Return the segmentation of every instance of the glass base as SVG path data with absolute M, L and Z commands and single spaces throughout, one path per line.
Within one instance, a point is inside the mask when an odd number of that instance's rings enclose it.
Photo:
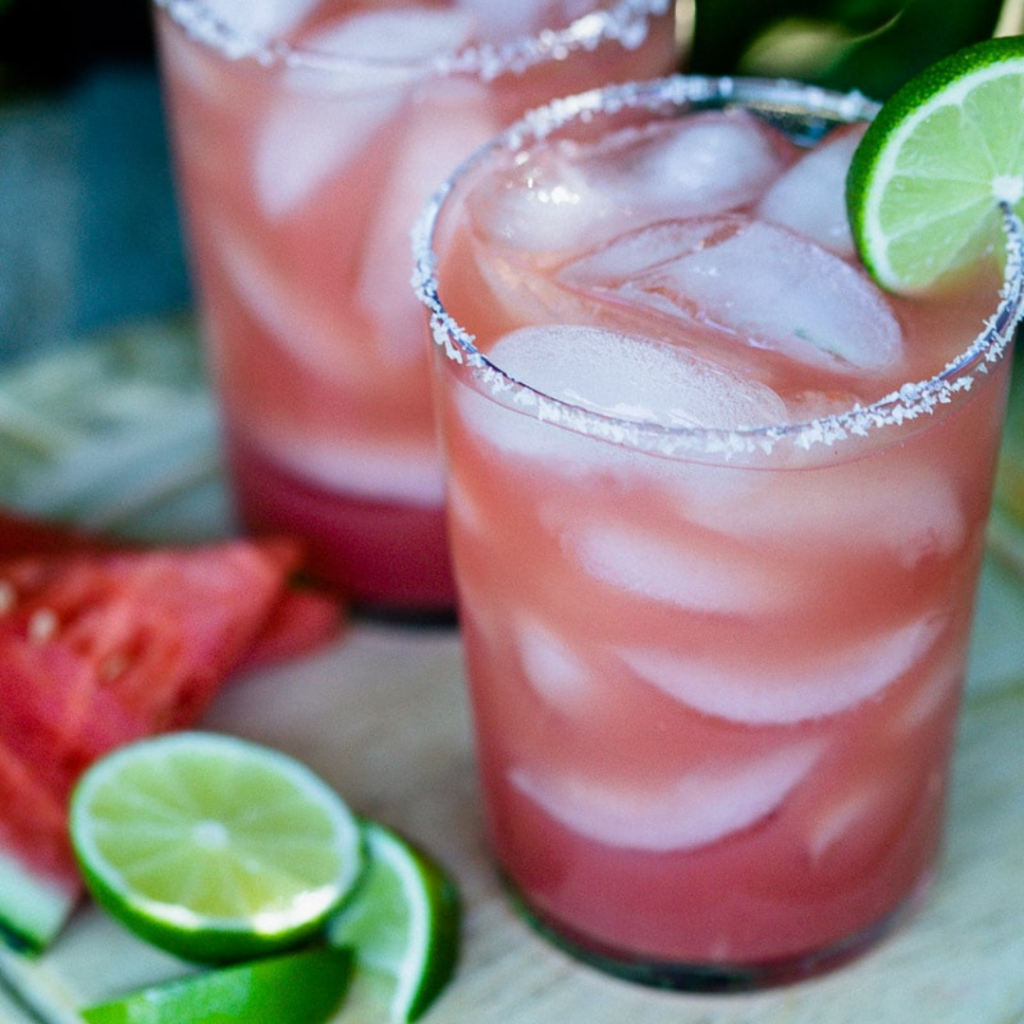
M 859 957 L 877 944 L 917 911 L 926 899 L 934 877 L 930 871 L 901 905 L 885 917 L 859 932 L 822 949 L 757 963 L 683 963 L 657 960 L 590 940 L 533 906 L 505 876 L 502 880 L 513 908 L 534 930 L 559 949 L 587 965 L 610 975 L 647 987 L 693 993 L 736 993 L 760 991 L 809 979 L 836 969 Z

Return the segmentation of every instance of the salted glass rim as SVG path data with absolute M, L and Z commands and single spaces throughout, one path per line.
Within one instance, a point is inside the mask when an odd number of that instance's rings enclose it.
M 423 70 L 440 75 L 464 74 L 490 80 L 507 73 L 521 73 L 534 65 L 563 60 L 572 52 L 593 50 L 604 41 L 618 41 L 625 49 L 635 49 L 645 42 L 651 19 L 670 13 L 674 0 L 594 0 L 594 8 L 560 28 L 546 28 L 535 35 L 515 38 L 499 43 L 482 41 L 442 55 L 419 59 L 405 59 L 327 52 L 233 25 L 217 8 L 216 0 L 152 0 L 155 5 L 193 38 L 232 59 L 251 59 L 267 67 L 278 65 L 323 72 L 378 68 Z
M 1005 355 L 1024 310 L 1024 226 L 1009 205 L 1000 203 L 1007 257 L 997 308 L 971 343 L 931 379 L 906 383 L 878 400 L 808 420 L 753 427 L 728 428 L 681 426 L 602 413 L 547 394 L 508 373 L 475 346 L 475 337 L 449 314 L 440 298 L 434 237 L 443 206 L 457 183 L 499 150 L 515 151 L 530 141 L 540 141 L 562 127 L 600 113 L 614 114 L 630 108 L 655 111 L 669 103 L 680 108 L 699 103 L 768 104 L 776 114 L 814 115 L 843 123 L 871 119 L 880 106 L 857 91 L 842 93 L 793 80 L 675 74 L 660 79 L 603 87 L 560 99 L 532 111 L 465 159 L 427 202 L 413 230 L 413 289 L 428 309 L 432 337 L 450 361 L 472 370 L 484 389 L 500 401 L 544 421 L 630 447 L 669 455 L 701 453 L 726 457 L 770 451 L 783 439 L 804 449 L 868 435 L 884 427 L 898 426 L 949 404 L 958 392 L 970 390 L 978 373 L 984 374 Z

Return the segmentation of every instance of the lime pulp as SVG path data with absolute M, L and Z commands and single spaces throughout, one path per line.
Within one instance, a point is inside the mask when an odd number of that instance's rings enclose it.
M 355 885 L 363 866 L 361 831 L 355 817 L 335 791 L 301 763 L 277 751 L 230 736 L 199 732 L 179 732 L 130 744 L 99 760 L 82 776 L 72 796 L 70 822 L 72 840 L 86 883 L 97 901 L 140 937 L 185 959 L 201 962 L 230 962 L 291 947 L 318 932 Z

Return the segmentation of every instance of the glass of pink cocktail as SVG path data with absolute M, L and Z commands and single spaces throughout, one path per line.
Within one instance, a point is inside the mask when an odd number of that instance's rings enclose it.
M 536 113 L 471 158 L 428 207 L 417 234 L 418 291 L 431 311 L 439 403 L 449 471 L 450 524 L 489 841 L 515 901 L 538 928 L 589 962 L 650 985 L 711 990 L 760 987 L 823 971 L 869 946 L 923 896 L 935 871 L 969 630 L 1004 407 L 1011 336 L 1021 305 L 1020 230 L 1007 215 L 1010 254 L 913 300 L 881 293 L 856 260 L 842 197 L 847 164 L 874 108 L 867 100 L 784 83 L 678 77 L 569 98 Z
M 241 520 L 254 531 L 286 531 L 307 538 L 313 571 L 368 608 L 417 616 L 449 612 L 454 602 L 443 523 L 443 483 L 428 381 L 428 351 L 418 306 L 408 287 L 408 233 L 418 210 L 459 159 L 529 108 L 563 92 L 670 71 L 675 58 L 672 0 L 281 0 L 251 5 L 240 0 L 156 0 L 156 23 L 178 175 L 213 375 L 220 395 L 234 493 Z

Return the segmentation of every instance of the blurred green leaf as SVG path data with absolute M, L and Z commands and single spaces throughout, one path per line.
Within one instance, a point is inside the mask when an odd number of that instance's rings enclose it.
M 690 69 L 697 73 L 716 74 L 740 73 L 797 78 L 844 90 L 855 88 L 878 99 L 884 99 L 909 78 L 938 59 L 966 45 L 991 36 L 999 22 L 1004 0 L 843 0 L 696 0 L 696 14 Z
M 840 89 L 859 88 L 880 98 L 888 96 L 908 79 L 935 61 L 971 43 L 990 37 L 998 22 L 1002 7 L 1002 0 L 945 0 L 940 14 L 933 0 L 912 0 L 889 26 L 858 43 L 825 74 L 823 83 Z

